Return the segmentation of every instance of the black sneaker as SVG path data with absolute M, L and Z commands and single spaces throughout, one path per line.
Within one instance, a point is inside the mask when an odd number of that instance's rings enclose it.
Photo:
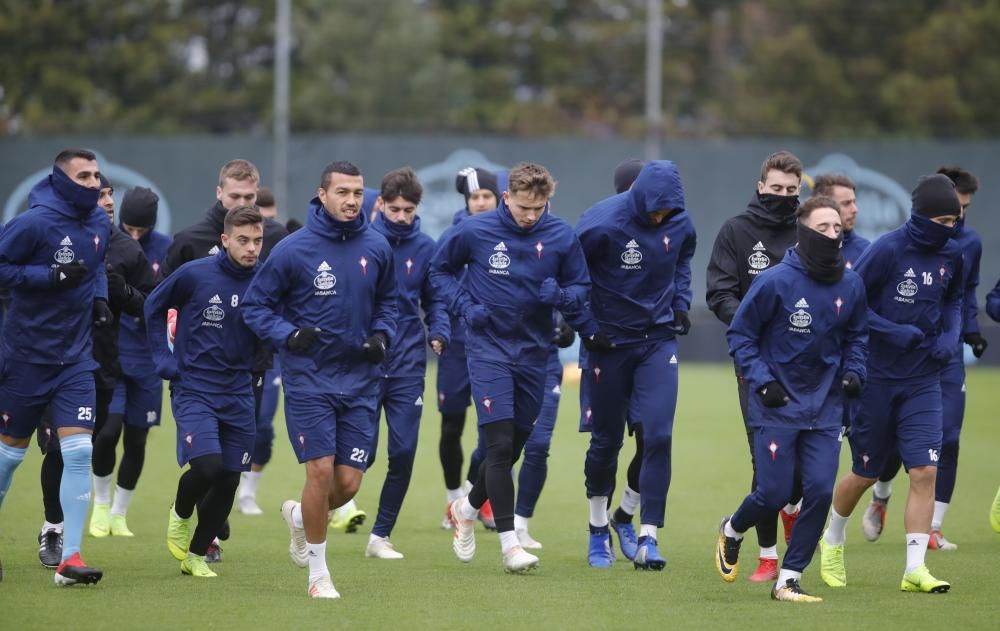
M 217 563 L 222 562 L 222 549 L 217 539 L 209 545 L 205 555 L 205 559 L 206 563 Z
M 39 550 L 38 555 L 40 563 L 45 567 L 51 569 L 56 569 L 60 565 L 63 545 L 63 537 L 62 533 L 52 529 L 41 532 L 38 536 Z
M 56 584 L 62 586 L 69 586 L 79 584 L 95 584 L 100 581 L 103 576 L 103 571 L 97 568 L 87 566 L 82 560 L 78 552 L 58 566 L 54 579 Z
M 715 564 L 720 575 L 725 582 L 733 582 L 737 579 L 739 564 L 739 555 L 742 539 L 738 539 L 726 536 L 724 530 L 725 525 L 729 521 L 729 517 L 725 517 L 720 524 L 717 543 Z

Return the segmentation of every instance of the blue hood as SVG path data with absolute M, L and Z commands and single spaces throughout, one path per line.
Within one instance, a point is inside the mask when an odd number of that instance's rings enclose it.
M 311 200 L 307 218 L 306 228 L 311 231 L 326 238 L 343 240 L 354 238 L 368 228 L 367 216 L 363 209 L 358 214 L 356 219 L 346 222 L 336 221 L 328 213 L 317 196 Z
M 935 223 L 931 219 L 911 211 L 911 217 L 903 227 L 911 240 L 921 247 L 935 251 L 940 250 L 949 240 L 957 235 L 957 228 L 951 228 Z
M 682 182 L 678 171 L 674 163 L 668 160 L 654 160 L 643 167 L 628 194 L 629 203 L 638 221 L 643 225 L 649 225 L 648 213 L 659 210 L 674 209 L 681 211 L 686 209 Z
M 452 218 L 452 224 L 453 226 L 458 224 L 462 221 L 472 216 L 467 208 L 461 208 L 455 212 Z
M 38 206 L 44 206 L 70 218 L 77 219 L 89 217 L 94 210 L 99 210 L 103 213 L 103 209 L 99 209 L 96 203 L 91 207 L 84 209 L 80 209 L 58 192 L 55 179 L 60 178 L 62 186 L 83 192 L 87 192 L 89 190 L 72 181 L 60 171 L 46 176 L 35 185 L 30 192 L 28 198 L 29 207 Z M 59 167 L 53 167 L 55 172 Z
M 386 219 L 382 212 L 377 212 L 374 220 L 371 225 L 375 230 L 383 235 L 391 243 L 393 239 L 398 240 L 409 240 L 420 234 L 420 216 L 415 217 L 413 223 L 409 225 L 405 225 L 397 224 Z

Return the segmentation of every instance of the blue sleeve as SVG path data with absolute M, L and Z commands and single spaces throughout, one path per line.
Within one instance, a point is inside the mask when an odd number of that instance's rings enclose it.
M 770 283 L 759 278 L 756 282 L 752 283 L 749 290 L 737 309 L 727 333 L 730 355 L 733 356 L 740 373 L 746 381 L 752 391 L 756 391 L 766 384 L 776 379 L 761 355 L 760 342 L 768 323 L 772 321 L 777 314 L 778 305 Z
M 36 233 L 32 222 L 19 217 L 14 218 L 0 230 L 0 287 L 42 289 L 50 286 L 50 266 L 42 264 L 24 264 L 31 258 L 38 246 Z
M 596 230 L 593 224 L 585 225 L 582 217 L 576 228 L 576 234 L 588 271 L 592 264 L 596 266 L 606 254 L 607 242 L 606 234 L 602 231 Z M 579 314 L 573 314 L 572 319 L 563 311 L 563 316 L 567 323 L 584 337 L 589 337 L 599 331 L 599 324 L 590 307 L 589 294 L 579 306 Z
M 176 357 L 168 347 L 167 318 L 167 311 L 171 308 L 177 307 L 180 313 L 180 307 L 188 300 L 190 291 L 184 282 L 185 273 L 175 273 L 161 282 L 146 299 L 143 310 L 146 327 L 146 333 L 152 356 L 158 375 L 166 379 L 172 379 L 177 376 L 178 364 Z M 182 325 L 178 320 L 178 327 Z
M 987 296 L 987 301 L 986 310 L 989 317 L 996 321 L 1000 322 L 1000 280 L 991 292 Z
M 96 271 L 95 299 L 102 299 L 106 301 L 108 300 L 108 286 L 106 269 L 103 257 Z M 107 251 L 105 248 L 105 255 Z
M 692 300 L 691 280 L 692 276 L 690 264 L 696 250 L 696 234 L 691 223 L 691 233 L 684 241 L 676 264 L 674 281 L 675 287 L 675 293 L 672 307 L 674 311 L 689 312 Z
M 882 316 L 873 310 L 870 306 L 874 299 L 878 298 L 887 279 L 887 272 L 891 270 L 892 252 L 877 240 L 863 252 L 854 265 L 854 271 L 859 274 L 864 282 L 866 297 L 869 304 L 867 319 L 870 330 L 884 336 L 886 341 L 892 343 L 910 338 L 908 334 L 900 334 L 902 326 Z
M 284 270 L 285 250 L 272 253 L 258 271 L 247 290 L 240 308 L 245 323 L 260 339 L 269 342 L 276 348 L 284 348 L 288 337 L 298 328 L 283 318 L 279 312 L 287 291 L 288 273 Z
M 962 313 L 963 298 L 965 291 L 965 272 L 962 258 L 958 257 L 956 273 L 946 291 L 941 314 L 942 318 L 942 324 L 941 335 L 949 346 L 958 346 L 960 342 L 963 322 Z
M 563 304 L 557 306 L 568 324 L 582 335 L 588 337 L 598 332 L 599 327 L 589 308 L 589 296 L 591 285 L 586 257 L 581 243 L 574 233 L 570 230 L 568 238 L 570 242 L 568 251 L 560 262 L 558 284 L 565 293 L 565 299 Z
M 433 287 L 438 294 L 438 298 L 450 314 L 460 318 L 474 301 L 461 285 L 459 278 L 463 272 L 471 254 L 468 244 L 467 230 L 462 229 L 469 224 L 464 221 L 442 240 L 432 262 L 429 277 Z
M 423 283 L 421 291 L 421 307 L 424 312 L 424 320 L 430 337 L 435 337 L 444 340 L 446 344 L 450 342 L 451 333 L 450 318 L 444 304 L 438 297 L 438 292 L 431 282 L 429 272 Z
M 842 375 L 848 372 L 853 372 L 858 375 L 862 382 L 866 381 L 867 376 L 866 372 L 868 353 L 868 316 L 869 312 L 863 283 L 859 282 L 852 308 L 845 339 L 842 360 Z
M 979 274 L 982 249 L 978 242 L 975 247 L 965 254 L 963 269 L 965 274 L 964 283 L 964 292 L 962 304 L 962 335 L 980 333 L 977 320 L 978 308 L 976 293 L 980 280 Z
M 394 257 L 390 247 L 385 243 L 385 258 L 380 268 L 376 286 L 375 301 L 370 330 L 370 334 L 381 331 L 391 342 L 396 333 L 398 316 L 397 291 Z

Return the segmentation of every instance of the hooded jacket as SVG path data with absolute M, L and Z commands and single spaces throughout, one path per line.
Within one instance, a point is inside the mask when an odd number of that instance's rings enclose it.
M 696 233 L 685 206 L 684 193 L 679 173 L 672 161 L 651 161 L 640 173 L 630 190 L 602 201 L 585 212 L 577 224 L 576 231 L 586 258 L 592 284 L 586 317 L 597 320 L 593 327 L 604 331 L 618 347 L 641 344 L 651 340 L 674 338 L 675 332 L 671 326 L 675 312 L 689 312 L 692 298 L 690 262 L 696 248 Z M 650 221 L 648 212 L 676 208 L 675 213 L 658 225 Z
M 1000 280 L 987 296 L 987 302 L 986 309 L 988 316 L 995 321 L 1000 322 Z
M 707 271 L 707 289 L 706 298 L 709 307 L 722 322 L 729 325 L 741 301 L 746 294 L 752 281 L 758 274 L 781 261 L 787 249 L 796 243 L 796 220 L 794 216 L 783 218 L 769 213 L 760 203 L 758 193 L 755 191 L 746 211 L 730 219 L 721 227 L 714 244 Z
M 855 372 L 863 382 L 866 377 L 868 331 L 865 286 L 858 274 L 846 269 L 841 280 L 831 284 L 819 282 L 808 276 L 795 247 L 787 251 L 780 264 L 760 274 L 740 304 L 727 334 L 730 353 L 750 389 L 747 418 L 751 427 L 787 426 L 809 429 L 839 428 L 842 423 L 844 398 L 840 381 L 847 372 Z M 762 386 L 777 380 L 788 392 L 790 400 L 784 407 L 767 408 L 758 393 Z
M 104 263 L 110 237 L 111 225 L 104 210 L 96 206 L 88 210 L 79 210 L 59 194 L 53 184 L 54 174 L 45 177 L 33 187 L 29 195 L 29 210 L 15 217 L 0 230 L 0 286 L 10 289 L 11 299 L 0 343 L 0 356 L 6 359 L 45 365 L 60 365 L 87 362 L 96 368 L 92 353 L 92 306 L 95 298 L 107 299 L 107 281 Z M 54 289 L 50 279 L 51 269 L 60 264 L 67 264 L 80 260 L 87 266 L 87 273 L 79 286 L 71 289 Z
M 853 269 L 855 263 L 871 242 L 857 234 L 855 230 L 843 232 L 842 251 L 847 269 Z
M 392 249 L 395 268 L 398 313 L 396 333 L 385 364 L 385 376 L 390 377 L 424 377 L 426 371 L 427 341 L 428 336 L 441 338 L 448 345 L 450 334 L 449 317 L 443 303 L 437 299 L 437 294 L 429 279 L 430 264 L 437 247 L 432 237 L 420 231 L 420 218 L 416 217 L 411 225 L 401 225 L 388 222 L 380 211 L 372 225 L 373 229 L 384 236 Z M 425 333 L 424 321 L 428 329 Z
M 980 332 L 977 320 L 978 304 L 976 293 L 980 280 L 980 264 L 982 253 L 982 239 L 976 231 L 965 225 L 965 220 L 961 219 L 957 225 L 954 240 L 958 245 L 963 255 L 963 274 L 964 284 L 962 302 L 962 323 L 961 332 L 962 336 Z
M 260 337 L 274 345 L 281 354 L 282 378 L 286 392 L 328 393 L 358 396 L 373 395 L 378 392 L 378 380 L 384 374 L 380 366 L 370 363 L 364 355 L 363 343 L 374 332 L 382 332 L 388 339 L 390 353 L 393 347 L 399 315 L 392 249 L 382 235 L 371 229 L 363 211 L 353 222 L 339 222 L 332 219 L 317 198 L 313 198 L 305 227 L 281 242 L 263 265 L 248 293 L 242 309 L 247 323 Z M 287 339 L 296 329 L 317 326 L 323 330 L 320 339 L 307 354 L 291 353 L 287 347 Z
M 119 339 L 119 353 L 121 365 L 124 372 L 130 375 L 139 376 L 155 374 L 155 365 L 152 360 L 141 312 L 136 316 L 126 314 L 121 317 Z M 161 269 L 171 242 L 170 236 L 151 230 L 141 237 L 137 242 L 144 254 L 153 285 L 162 280 Z

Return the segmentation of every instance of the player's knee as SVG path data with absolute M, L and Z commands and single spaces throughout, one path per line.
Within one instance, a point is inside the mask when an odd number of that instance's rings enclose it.
M 362 471 L 345 466 L 337 469 L 350 469 L 350 471 L 337 471 L 336 480 L 336 484 L 339 494 L 346 500 L 352 499 L 360 489 L 362 478 Z
M 931 466 L 910 467 L 909 472 L 911 490 L 914 486 L 918 489 L 933 489 L 935 483 L 937 471 L 937 467 Z
M 60 439 L 62 456 L 64 464 L 64 470 L 77 474 L 84 474 L 89 475 L 91 467 L 93 447 L 90 434 L 75 434 L 68 437 Z
M 222 458 L 221 454 L 210 454 L 192 459 L 189 463 L 192 472 L 201 479 L 211 483 L 219 479 L 224 473 Z
M 332 483 L 334 474 L 334 467 L 332 458 L 325 457 L 307 461 L 305 464 L 307 483 L 317 483 L 327 487 Z
M 223 492 L 227 494 L 235 494 L 239 485 L 241 477 L 240 472 L 232 471 L 223 471 L 220 474 L 215 483 L 216 487 Z
M 126 451 L 137 452 L 144 452 L 148 436 L 149 429 L 144 427 L 130 427 L 126 426 L 124 433 L 123 446 Z

